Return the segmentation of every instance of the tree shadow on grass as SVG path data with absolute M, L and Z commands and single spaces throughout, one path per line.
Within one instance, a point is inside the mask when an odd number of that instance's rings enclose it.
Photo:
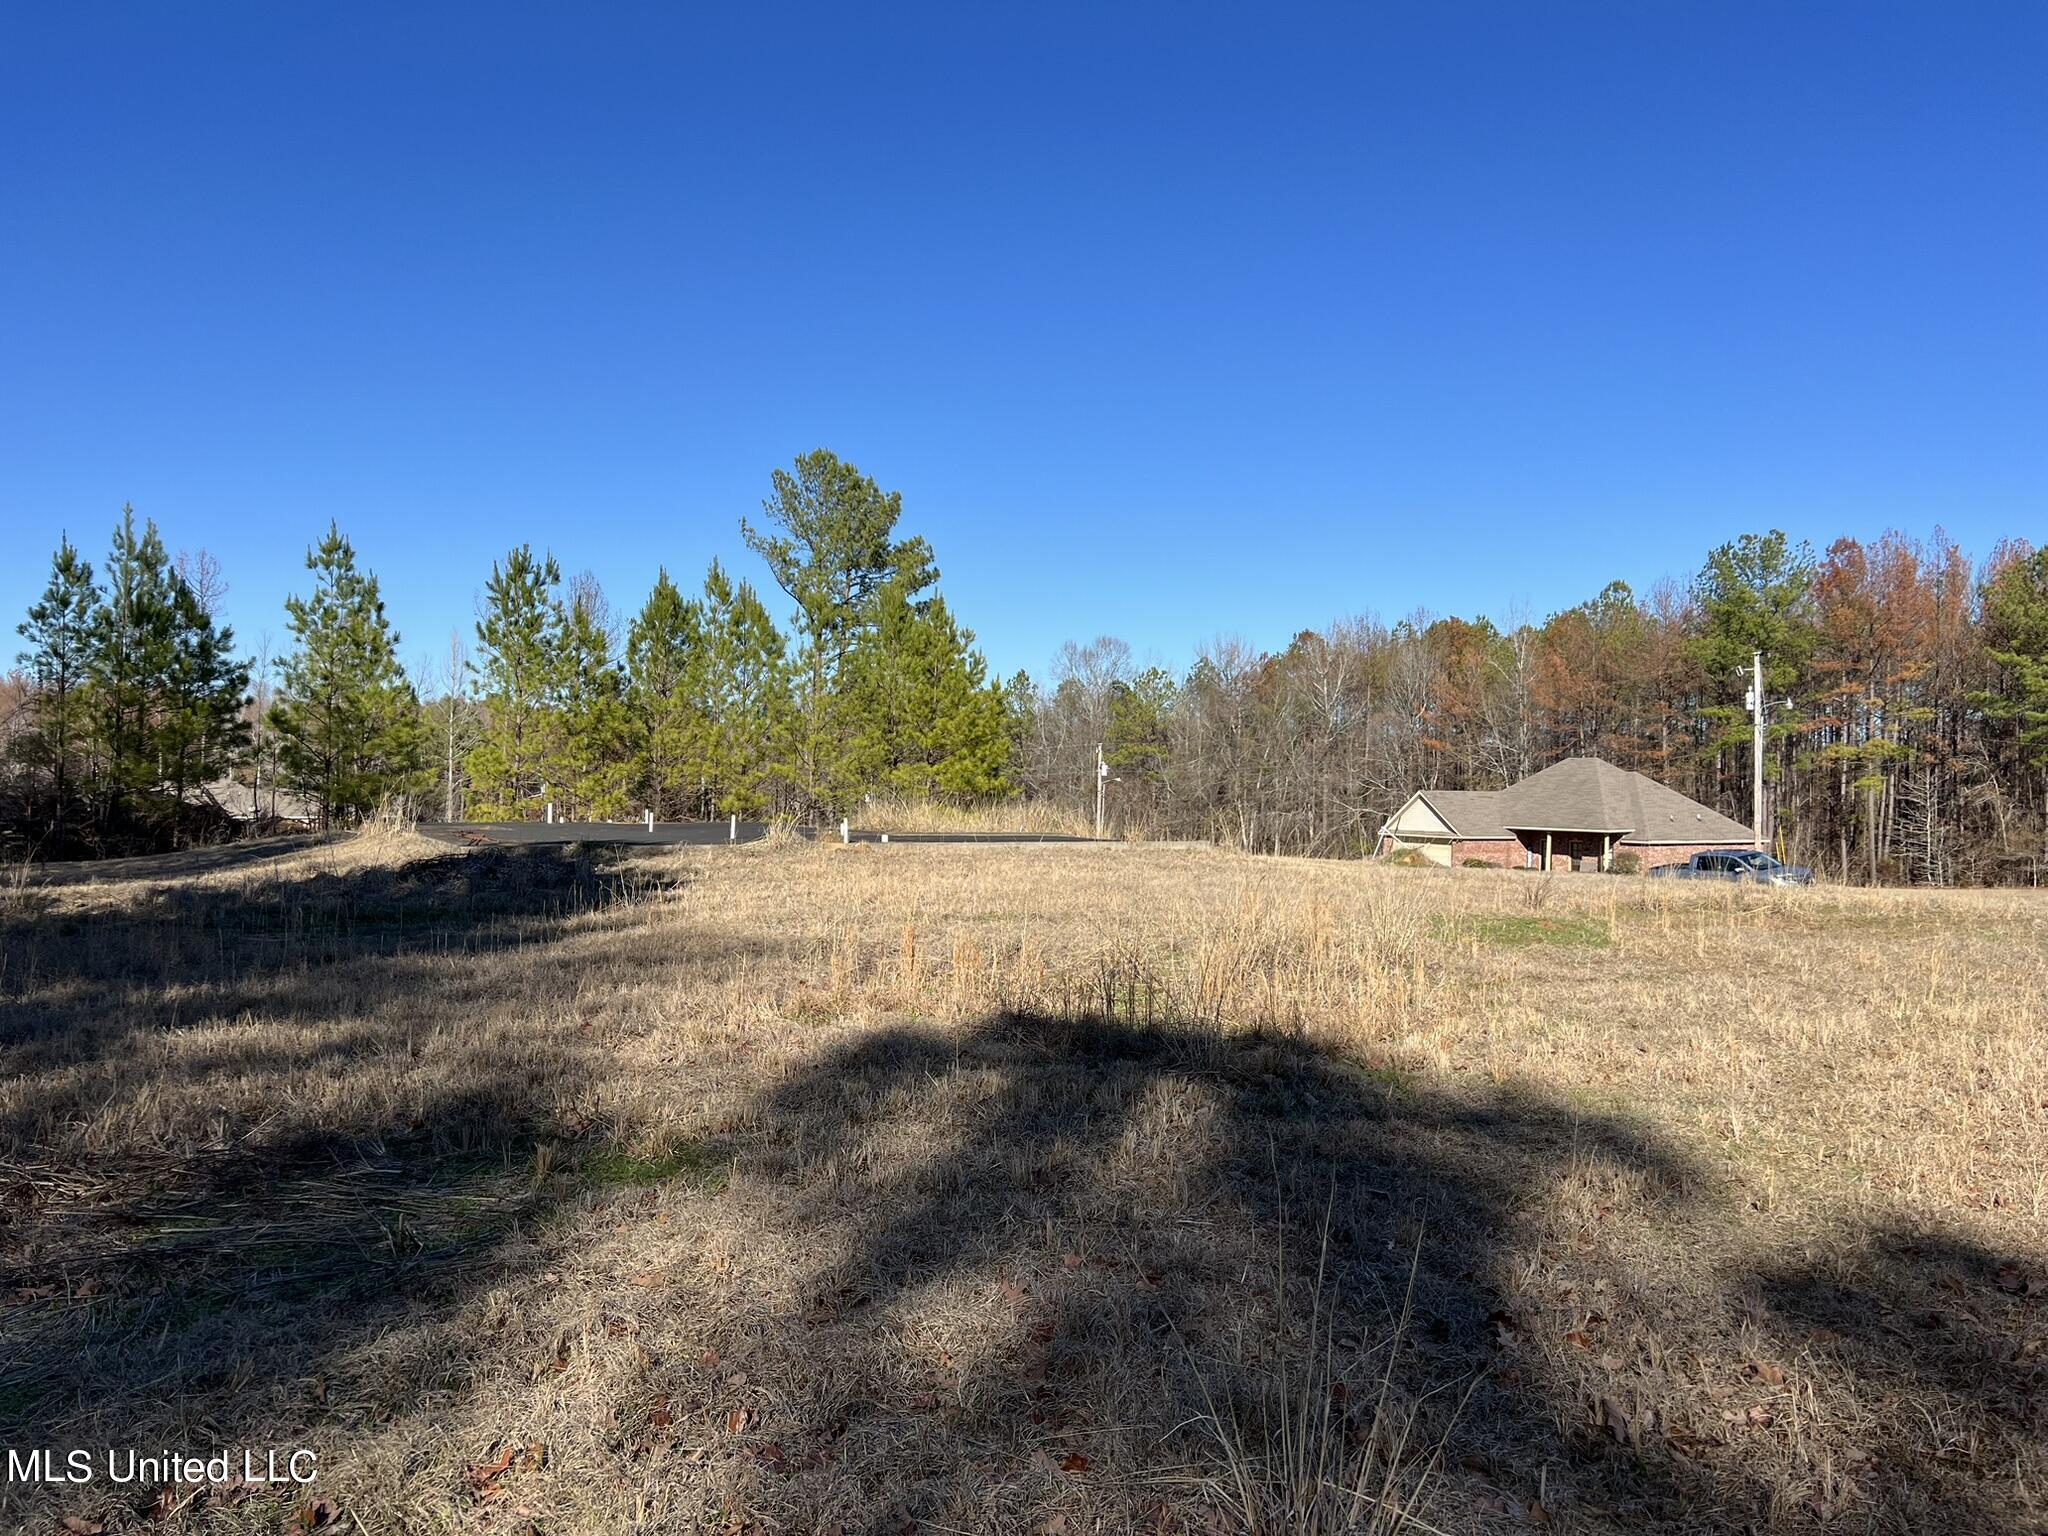
M 176 852 L 112 858 L 55 861 L 39 866 L 34 875 L 39 882 L 55 886 L 104 884 L 132 880 L 170 881 L 249 868 L 301 853 L 323 844 L 340 841 L 345 834 L 306 832 L 267 836 L 185 849 Z
M 165 888 L 105 907 L 0 927 L 0 1446 L 268 1446 L 280 1425 L 331 1413 L 382 1415 L 432 1383 L 390 1382 L 380 1401 L 322 1406 L 333 1364 L 404 1319 L 444 1314 L 480 1285 L 531 1262 L 531 1230 L 583 1189 L 581 1147 L 600 1158 L 605 1128 L 578 1113 L 595 1065 L 574 1017 L 543 1019 L 494 1039 L 464 1014 L 526 962 L 548 964 L 579 918 L 646 889 L 652 875 L 558 848 L 499 849 L 255 880 L 237 892 Z M 37 1490 L 0 1481 L 0 1512 L 32 1506 Z M 451 972 L 451 956 L 484 962 Z
M 959 1029 L 871 1028 L 818 1055 L 732 1120 L 748 1150 L 728 1206 L 663 1194 L 687 1169 L 623 1169 L 670 1235 L 700 1219 L 727 1258 L 751 1236 L 800 1264 L 793 1295 L 727 1285 L 720 1317 L 677 1328 L 678 1291 L 605 1269 L 623 1351 L 647 1338 L 651 1358 L 632 1368 L 626 1416 L 584 1446 L 622 1525 L 635 1491 L 679 1489 L 762 1531 L 1232 1531 L 1243 1501 L 1280 1498 L 1260 1409 L 1282 1374 L 1331 1405 L 1340 1457 L 1371 1436 L 1380 1382 L 1418 1447 L 1447 1447 L 1438 1526 L 1462 1532 L 1544 1529 L 1567 1531 L 2029 1531 L 2041 1482 L 2039 1271 L 1966 1245 L 1874 1232 L 1848 1263 L 1728 1263 L 1718 1256 L 1747 1213 L 1738 1192 L 1616 1117 L 1495 1087 L 1421 1078 L 1216 1029 L 1009 1015 Z M 534 1237 L 620 1155 L 581 1115 L 610 1074 L 571 1010 L 576 919 L 632 891 L 618 871 L 546 848 L 494 849 L 196 899 L 153 893 L 56 934 L 31 923 L 0 927 L 0 1329 L 0 1443 L 269 1445 L 284 1427 L 358 1446 L 396 1424 L 410 1454 L 514 1357 L 502 1344 L 383 1350 L 387 1337 L 468 1326 L 480 1294 L 536 1278 L 545 1246 Z M 472 1040 L 471 1014 L 532 984 L 534 1005 L 517 1034 Z M 455 1467 L 432 1518 L 489 1523 Z M 606 966 L 670 966 L 672 951 L 611 945 Z M 49 1508 L 47 1495 L 0 1486 L 0 1513 Z M 308 1103 L 251 1104 L 246 1084 L 282 1083 Z M 724 1360 L 699 1358 L 696 1333 L 725 1326 Z M 1326 1371 L 1310 1332 L 1319 1306 L 1331 1315 Z M 690 1276 L 687 1244 L 649 1267 Z M 395 1069 L 391 1092 L 357 1091 Z
M 1842 1512 L 1857 1502 L 1881 1504 L 1900 1530 L 1981 1529 L 2036 1533 L 2048 1530 L 2048 1512 L 2040 1501 L 2048 1434 L 2048 1261 L 1997 1254 L 1964 1239 L 1884 1226 L 1865 1233 L 1828 1264 L 1785 1262 L 1764 1265 L 1744 1282 L 1751 1314 L 1785 1357 L 1803 1357 L 1809 1373 L 1852 1384 L 1869 1417 L 1837 1476 L 1858 1491 L 1851 1499 L 1815 1497 L 1811 1511 Z M 2016 1482 L 2036 1489 L 2032 1505 L 2000 1498 Z M 1959 1507 L 1974 1509 L 1985 1523 L 1975 1527 L 1955 1519 Z M 1982 1490 L 1975 1498 L 1957 1496 L 1957 1490 Z
M 1274 1395 L 1334 1400 L 1331 1477 L 1389 1422 L 1409 1426 L 1406 1487 L 1441 1446 L 1445 1479 L 1432 1503 L 1435 1524 L 1467 1531 L 2015 1530 L 2030 1516 L 2023 1475 L 1949 1475 L 1929 1437 L 1905 1430 L 1891 1466 L 1846 1489 L 1827 1464 L 1842 1426 L 1789 1427 L 1799 1383 L 1772 1383 L 1750 1360 L 1760 1286 L 1788 1316 L 1811 1298 L 1785 1277 L 1731 1276 L 1709 1256 L 1743 1212 L 1712 1175 L 1615 1119 L 1501 1090 L 1447 1094 L 1283 1041 L 1013 1014 L 961 1033 L 907 1029 L 866 1033 L 777 1089 L 761 1107 L 768 1142 L 757 1171 L 787 1181 L 789 1220 L 817 1254 L 804 1282 L 802 1358 L 787 1365 L 811 1394 L 759 1431 L 776 1437 L 775 1468 L 749 1488 L 767 1523 L 856 1530 L 1153 1530 L 1309 1529 L 1299 1490 L 1275 1463 Z M 1865 1369 L 1887 1371 L 1901 1396 L 1953 1393 L 1981 1440 L 2007 1449 L 2031 1421 L 2010 1376 L 1995 1382 L 1864 1330 Z M 1902 1283 L 1891 1260 L 1872 1256 L 1883 1285 Z

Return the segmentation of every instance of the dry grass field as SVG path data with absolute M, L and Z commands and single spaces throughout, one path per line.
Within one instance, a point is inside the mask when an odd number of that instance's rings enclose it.
M 763 846 L 644 852 L 450 848 L 394 834 L 308 849 L 272 846 L 9 891 L 0 925 L 0 1445 L 318 1451 L 314 1486 L 0 1485 L 0 1526 L 40 1531 L 685 1532 L 2041 1532 L 2048 1516 L 2048 912 L 2037 895 L 1699 889 L 1644 880 L 1396 869 L 1136 847 Z

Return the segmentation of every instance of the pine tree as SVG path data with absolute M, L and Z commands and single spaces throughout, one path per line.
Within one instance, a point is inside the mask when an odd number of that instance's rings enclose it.
M 1763 535 L 1749 534 L 1714 549 L 1692 587 L 1702 620 L 1690 647 L 1706 688 L 1697 714 L 1710 733 L 1702 748 L 1718 775 L 1724 754 L 1734 753 L 1740 761 L 1750 742 L 1752 726 L 1747 710 L 1739 703 L 1754 651 L 1765 654 L 1765 693 L 1784 697 L 1798 684 L 1814 645 L 1811 593 L 1816 572 L 1812 549 L 1803 542 L 1795 546 L 1781 530 Z M 1788 719 L 1776 725 L 1781 742 L 1792 728 Z M 1750 816 L 1761 823 L 1762 807 L 1751 806 Z M 1766 764 L 1775 778 L 1776 756 Z
M 552 735 L 551 782 L 558 785 L 569 813 L 573 819 L 609 820 L 625 812 L 632 767 L 631 722 L 624 695 L 624 682 L 614 662 L 607 607 L 593 577 L 579 576 L 560 616 L 561 728 Z
M 1988 657 L 2004 673 L 2002 690 L 1983 695 L 1980 701 L 1988 716 L 2011 729 L 2019 762 L 2048 772 L 2048 547 L 2008 565 L 1983 592 L 1983 621 Z
M 941 597 L 920 604 L 893 583 L 880 594 L 878 624 L 855 654 L 847 698 L 862 726 L 847 760 L 848 776 L 838 787 L 843 802 L 877 786 L 916 798 L 941 798 L 961 802 L 1003 796 L 1011 791 L 1003 775 L 1010 748 L 1009 719 L 1001 687 L 987 684 L 985 662 L 972 649 L 972 634 L 956 624 Z
M 74 767 L 85 749 L 89 723 L 87 682 L 93 634 L 93 615 L 101 600 L 91 566 L 64 537 L 53 557 L 50 580 L 40 600 L 32 606 L 17 632 L 30 644 L 17 658 L 27 670 L 34 693 L 33 725 L 23 746 L 30 763 L 51 773 L 54 788 L 53 821 L 60 827 L 66 822 L 74 786 Z
M 841 707 L 843 675 L 856 645 L 877 624 L 880 594 L 892 586 L 911 599 L 938 579 L 930 548 L 921 537 L 897 541 L 893 536 L 901 511 L 901 493 L 881 491 L 875 481 L 821 448 L 796 459 L 792 472 L 777 470 L 772 475 L 773 494 L 764 501 L 765 529 L 741 522 L 746 544 L 766 561 L 778 585 L 796 603 L 798 724 L 792 767 L 805 810 L 828 810 L 853 776 L 845 759 L 861 726 Z
M 702 605 L 684 598 L 663 569 L 629 632 L 626 655 L 629 678 L 627 701 L 637 746 L 636 777 L 647 804 L 662 821 L 685 811 L 701 816 L 709 809 L 705 697 L 708 659 Z
M 537 558 L 524 543 L 494 565 L 486 586 L 485 613 L 477 626 L 485 719 L 478 744 L 469 753 L 468 766 L 478 811 L 494 819 L 516 819 L 539 810 L 547 788 L 546 767 L 559 754 L 553 742 L 560 729 L 558 705 L 561 678 L 563 613 L 553 593 L 560 580 L 559 567 L 551 554 Z
M 331 522 L 329 534 L 307 554 L 306 567 L 316 577 L 311 595 L 286 600 L 287 624 L 296 645 L 281 667 L 281 695 L 270 715 L 279 737 L 282 782 L 319 803 L 323 825 L 361 815 L 391 795 L 417 792 L 423 780 L 425 736 L 419 701 L 398 660 L 399 637 L 387 620 L 376 575 L 359 569 L 351 542 Z
M 180 572 L 171 575 L 171 659 L 158 712 L 158 756 L 174 799 L 183 803 L 187 790 L 223 777 L 247 746 L 249 732 L 243 709 L 248 700 L 249 664 L 233 656 L 233 630 L 218 624 L 201 594 Z
M 704 677 L 705 744 L 703 761 L 714 813 L 757 816 L 775 813 L 800 797 L 798 771 L 793 763 L 798 724 L 784 639 L 750 583 L 732 581 L 714 560 L 706 576 L 703 609 L 707 655 Z
M 104 597 L 94 614 L 87 666 L 93 705 L 93 725 L 104 764 L 105 810 L 112 810 L 162 783 L 163 766 L 157 734 L 158 710 L 174 666 L 175 624 L 172 574 L 164 546 L 152 520 L 137 531 L 132 506 L 125 506 L 107 559 Z

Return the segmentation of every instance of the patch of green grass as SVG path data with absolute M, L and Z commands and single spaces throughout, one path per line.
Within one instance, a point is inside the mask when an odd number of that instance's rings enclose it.
M 681 1141 L 653 1154 L 640 1155 L 614 1145 L 594 1149 L 577 1160 L 576 1169 L 582 1180 L 593 1187 L 632 1189 L 646 1188 L 682 1179 L 713 1191 L 724 1186 L 726 1170 L 700 1143 Z
M 1611 944 L 1610 926 L 1605 919 L 1586 917 L 1549 916 L 1534 914 L 1497 914 L 1467 918 L 1454 926 L 1453 935 L 1510 948 L 1549 945 L 1572 947 L 1605 948 Z
M 1413 1089 L 1417 1081 L 1417 1073 L 1394 1065 L 1379 1063 L 1361 1063 L 1356 1068 L 1359 1077 L 1375 1086 L 1390 1097 L 1406 1096 Z

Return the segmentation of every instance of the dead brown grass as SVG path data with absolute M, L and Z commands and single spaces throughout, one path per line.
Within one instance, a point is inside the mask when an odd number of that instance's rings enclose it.
M 896 796 L 871 797 L 860 808 L 856 823 L 865 830 L 911 833 L 1009 833 L 1088 837 L 1094 832 L 1090 819 L 1072 808 L 1038 800 L 1017 800 L 961 806 L 944 802 Z
M 148 867 L 26 892 L 0 931 L 0 1443 L 317 1449 L 313 1490 L 0 1487 L 0 1516 L 176 1530 L 273 1530 L 317 1497 L 365 1531 L 1228 1531 L 1255 1526 L 1308 1466 L 1375 1464 L 1387 1490 L 1425 1487 L 1413 1447 L 1448 1447 L 1418 1516 L 1444 1530 L 2022 1531 L 2044 1521 L 2043 1357 L 2048 1303 L 2048 920 L 2026 895 L 1700 889 L 1639 880 L 1389 869 L 1147 848 L 762 845 L 619 856 L 543 849 L 455 850 L 388 829 L 373 837 L 153 878 Z M 1310 1459 L 1277 1430 L 1305 1381 L 1326 1436 Z

